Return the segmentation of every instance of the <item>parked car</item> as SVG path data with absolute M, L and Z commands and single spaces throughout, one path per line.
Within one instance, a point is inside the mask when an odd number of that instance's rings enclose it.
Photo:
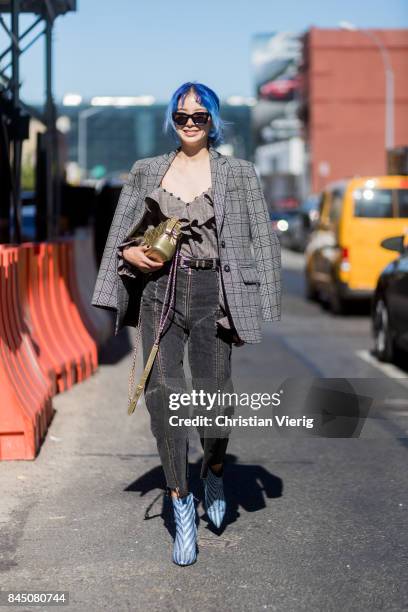
M 306 295 L 309 299 L 322 299 L 330 305 L 332 311 L 336 313 L 344 313 L 350 301 L 363 298 L 368 299 L 372 297 L 381 271 L 394 258 L 390 252 L 379 245 L 382 240 L 403 233 L 408 225 L 408 177 L 401 175 L 389 175 L 373 177 L 358 177 L 332 182 L 324 190 L 321 199 L 318 222 L 311 235 L 305 251 L 305 273 Z
M 293 229 L 297 222 L 298 213 L 296 209 L 289 209 L 287 210 L 274 210 L 270 211 L 270 217 L 273 228 L 280 238 L 282 245 L 291 248 L 291 237 Z
M 400 236 L 391 237 L 380 242 L 383 248 L 399 252 L 400 256 L 387 265 L 380 275 L 373 297 L 371 315 L 375 354 L 381 361 L 390 362 L 394 360 L 398 349 L 408 351 L 408 234 Z
M 26 241 L 30 242 L 35 241 L 36 237 L 36 204 L 27 204 L 22 207 L 21 213 L 22 225 L 22 241 L 26 242 Z
M 28 242 L 35 241 L 36 235 L 36 211 L 35 192 L 26 190 L 21 192 L 21 208 L 20 212 L 21 226 L 21 240 L 24 242 Z M 10 216 L 10 227 L 13 228 L 15 221 L 15 213 L 14 208 L 12 206 Z
M 321 194 L 310 194 L 301 204 L 297 211 L 297 216 L 292 224 L 290 236 L 290 248 L 291 248 L 297 251 L 304 252 L 311 233 L 318 220 Z

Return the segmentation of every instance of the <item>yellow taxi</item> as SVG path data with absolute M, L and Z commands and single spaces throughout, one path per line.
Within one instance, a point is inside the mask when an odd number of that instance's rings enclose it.
M 374 177 L 353 177 L 329 183 L 321 194 L 318 219 L 305 250 L 305 275 L 306 295 L 308 299 L 320 299 L 328 303 L 334 313 L 344 313 L 350 300 L 372 297 L 381 270 L 396 257 L 395 253 L 382 247 L 380 243 L 384 239 L 392 236 L 404 234 L 408 231 L 408 176 L 400 175 L 387 175 Z

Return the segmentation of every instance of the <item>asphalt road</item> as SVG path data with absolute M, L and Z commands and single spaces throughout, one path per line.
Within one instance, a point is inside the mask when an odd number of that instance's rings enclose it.
M 195 565 L 182 568 L 171 563 L 172 539 L 169 509 L 160 496 L 163 479 L 155 444 L 143 404 L 130 418 L 126 413 L 127 372 L 130 366 L 129 341 L 127 330 L 111 341 L 102 354 L 102 363 L 97 375 L 54 399 L 56 412 L 41 451 L 34 462 L 3 462 L 0 466 L 0 582 L 1 590 L 69 590 L 69 605 L 62 609 L 82 612 L 163 610 L 170 611 L 225 611 L 270 610 L 281 612 L 399 611 L 408 609 L 407 566 L 407 531 L 408 373 L 402 368 L 383 368 L 371 355 L 370 324 L 363 308 L 346 317 L 333 317 L 319 306 L 303 299 L 302 256 L 284 251 L 284 289 L 281 322 L 266 324 L 263 343 L 234 349 L 233 360 L 234 379 L 240 389 L 257 389 L 257 381 L 290 392 L 297 381 L 346 378 L 373 401 L 358 438 L 317 437 L 303 432 L 284 435 L 232 435 L 225 474 L 228 514 L 225 528 L 219 533 L 210 528 L 200 503 L 199 554 Z M 190 450 L 191 489 L 202 500 L 199 472 L 201 455 L 198 437 L 193 435 Z M 153 501 L 150 520 L 144 520 L 145 511 Z

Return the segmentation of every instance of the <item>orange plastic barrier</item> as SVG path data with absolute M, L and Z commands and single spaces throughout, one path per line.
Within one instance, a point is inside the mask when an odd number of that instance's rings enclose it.
M 48 274 L 45 259 L 45 245 L 27 243 L 20 246 L 23 262 L 21 273 L 21 284 L 25 297 L 23 304 L 25 311 L 25 317 L 36 347 L 39 360 L 47 371 L 54 371 L 56 376 L 56 391 L 64 391 L 73 385 L 76 380 L 76 370 L 73 358 L 65 352 L 60 340 L 48 297 Z
M 72 240 L 64 240 L 59 242 L 34 244 L 28 243 L 18 246 L 0 245 L 0 460 L 11 459 L 34 459 L 44 438 L 53 414 L 51 398 L 55 393 L 62 391 L 91 375 L 98 367 L 97 346 L 83 322 L 84 309 L 77 281 Z
M 95 342 L 88 332 L 81 318 L 75 298 L 76 297 L 74 289 L 72 263 L 72 241 L 60 241 L 60 242 L 48 245 L 49 249 L 50 263 L 50 279 L 53 279 L 54 298 L 59 301 L 55 302 L 59 307 L 59 313 L 65 321 L 70 333 L 70 338 L 77 354 L 81 355 L 84 366 L 83 378 L 90 376 L 98 368 L 98 359 L 97 346 Z
M 0 365 L 1 399 L 0 459 L 34 459 L 44 437 L 53 413 L 51 401 L 52 383 L 36 358 L 36 351 L 23 318 L 18 269 L 19 253 L 18 247 L 2 247 L 0 251 Z

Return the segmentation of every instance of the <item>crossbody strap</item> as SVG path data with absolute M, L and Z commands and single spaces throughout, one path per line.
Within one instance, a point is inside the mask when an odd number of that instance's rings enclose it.
M 174 303 L 176 281 L 177 265 L 177 260 L 180 248 L 180 243 L 178 243 L 172 262 L 168 277 L 165 295 L 158 329 L 155 341 L 152 348 L 147 361 L 140 381 L 132 395 L 131 388 L 133 384 L 136 361 L 136 357 L 141 333 L 141 306 L 139 314 L 139 322 L 137 340 L 135 347 L 131 372 L 129 383 L 128 414 L 131 415 L 134 411 L 145 386 L 146 381 L 153 365 L 156 356 L 158 351 L 160 339 L 170 311 Z M 169 303 L 166 311 L 166 305 L 170 288 L 171 290 Z

